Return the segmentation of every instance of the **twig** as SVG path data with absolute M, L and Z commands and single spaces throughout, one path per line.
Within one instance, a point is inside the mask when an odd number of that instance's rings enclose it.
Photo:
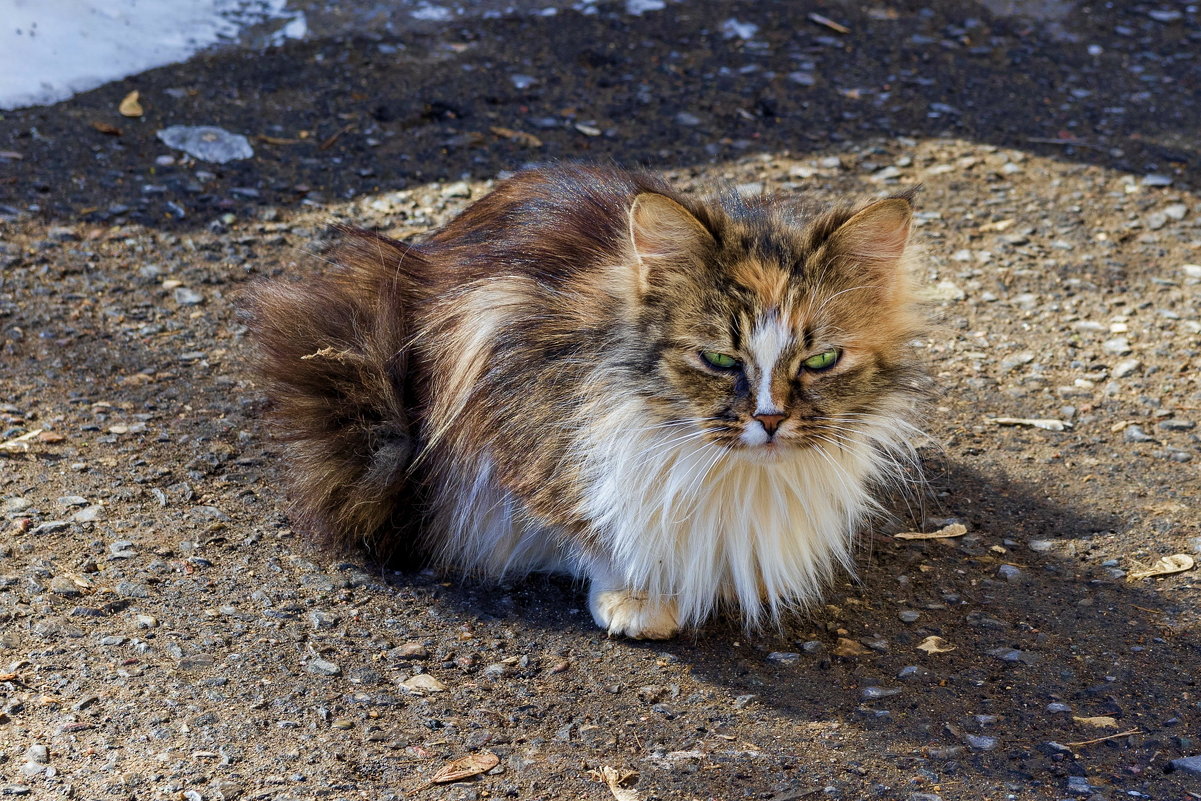
M 1129 730 L 1085 741 L 1064 743 L 1069 747 L 1081 747 L 1131 735 L 1141 733 L 1141 729 L 1135 728 Z
M 1062 139 L 1050 137 L 1027 137 L 1026 141 L 1033 143 L 1049 144 L 1063 146 L 1071 146 L 1087 148 L 1105 152 L 1106 148 L 1081 139 Z
M 332 147 L 341 136 L 356 128 L 356 124 L 352 123 L 343 127 L 322 142 L 319 146 L 319 151 L 324 151 Z
M 14 452 L 19 451 L 24 452 L 28 452 L 29 448 L 29 441 L 35 438 L 42 433 L 43 429 L 36 429 L 4 442 L 0 442 L 0 451 L 10 451 Z
M 809 20 L 817 24 L 821 25 L 841 34 L 846 34 L 850 33 L 850 28 L 835 21 L 823 15 L 814 12 L 808 15 Z

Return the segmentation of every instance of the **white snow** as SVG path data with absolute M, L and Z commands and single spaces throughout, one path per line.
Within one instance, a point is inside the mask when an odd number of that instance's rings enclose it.
M 184 59 L 212 44 L 233 40 L 243 26 L 275 19 L 288 20 L 278 35 L 288 38 L 303 36 L 307 26 L 302 15 L 285 10 L 286 0 L 0 0 L 0 110 L 57 102 L 102 84 Z

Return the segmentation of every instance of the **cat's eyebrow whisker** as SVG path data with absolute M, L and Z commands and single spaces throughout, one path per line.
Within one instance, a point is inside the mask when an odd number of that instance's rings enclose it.
M 880 288 L 875 284 L 866 284 L 857 286 L 842 290 L 826 297 L 814 313 L 813 316 L 819 315 L 831 301 L 841 295 L 846 293 L 863 289 Z

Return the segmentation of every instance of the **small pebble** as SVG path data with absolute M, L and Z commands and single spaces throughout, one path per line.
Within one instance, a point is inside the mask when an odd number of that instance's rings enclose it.
M 898 617 L 902 622 L 909 623 L 913 623 L 920 619 L 921 613 L 914 610 L 902 610 L 898 613 Z
M 448 689 L 447 685 L 432 676 L 428 674 L 417 674 L 402 682 L 401 685 L 409 689 L 427 692 L 442 692 Z
M 322 659 L 313 659 L 306 663 L 305 670 L 310 673 L 323 676 L 335 676 L 341 674 L 341 668 L 335 663 Z
M 1154 438 L 1149 435 L 1138 425 L 1133 424 L 1126 426 L 1123 430 L 1123 438 L 1125 442 L 1132 443 L 1138 443 L 1154 441 Z
M 876 700 L 897 695 L 901 692 L 901 688 L 885 688 L 873 686 L 862 688 L 860 695 L 865 700 Z
M 197 292 L 186 287 L 177 287 L 173 293 L 173 297 L 176 302 L 181 305 L 197 305 L 202 304 L 205 300 L 204 296 Z
M 129 598 L 145 598 L 149 597 L 149 592 L 145 585 L 134 582 L 123 581 L 117 584 L 115 588 L 117 594 L 122 597 Z
M 1013 583 L 1020 582 L 1024 577 L 1022 572 L 1017 566 L 1005 564 L 1000 566 L 997 571 L 997 576 L 1008 582 Z
M 1126 378 L 1140 369 L 1142 365 L 1141 361 L 1137 359 L 1127 359 L 1117 363 L 1114 367 L 1112 372 L 1112 376 L 1117 379 Z
M 766 658 L 770 661 L 778 662 L 784 664 L 792 664 L 798 661 L 800 654 L 793 652 L 770 652 Z
M 41 764 L 47 764 L 49 760 L 49 752 L 47 746 L 40 744 L 33 744 L 27 750 L 25 756 L 28 761 Z
M 1180 771 L 1192 775 L 1201 776 L 1201 754 L 1173 759 L 1169 764 L 1173 770 Z
M 104 519 L 105 515 L 104 507 L 100 505 L 91 505 L 79 511 L 72 516 L 72 520 L 77 523 L 94 522 Z
M 315 610 L 310 612 L 308 616 L 309 622 L 313 629 L 327 629 L 335 627 L 340 620 L 339 616 L 329 612 L 319 610 Z
M 1046 705 L 1046 711 L 1050 713 L 1064 713 L 1071 712 L 1071 707 L 1066 704 L 1058 702 L 1054 702 Z
M 1115 355 L 1123 356 L 1132 352 L 1132 348 L 1128 339 L 1124 337 L 1116 337 L 1102 342 L 1101 347 L 1104 352 Z
M 52 593 L 66 597 L 76 597 L 82 594 L 81 589 L 70 579 L 63 577 L 56 577 L 49 582 L 49 589 Z
M 408 642 L 394 649 L 391 653 L 393 656 L 404 659 L 423 659 L 428 657 L 428 651 L 425 646 L 420 643 L 414 642 Z
M 990 751 L 996 749 L 999 743 L 996 738 L 989 736 L 966 734 L 963 739 L 966 744 L 974 750 L 985 751 Z
M 1067 779 L 1067 788 L 1068 792 L 1078 795 L 1088 796 L 1093 794 L 1093 788 L 1086 777 L 1076 776 L 1069 776 Z

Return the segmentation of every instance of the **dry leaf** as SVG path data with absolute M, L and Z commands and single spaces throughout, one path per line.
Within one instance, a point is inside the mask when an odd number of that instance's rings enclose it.
M 869 655 L 871 651 L 856 641 L 847 638 L 839 637 L 832 651 L 833 655 L 844 657 L 855 657 Z
M 602 766 L 600 770 L 601 777 L 614 797 L 615 801 L 641 801 L 642 797 L 638 791 L 621 786 L 626 783 L 637 779 L 637 774 L 629 771 L 620 771 L 610 766 Z
M 961 524 L 952 524 L 934 532 L 925 533 L 921 532 L 903 532 L 895 534 L 894 538 L 905 540 L 919 540 L 951 538 L 965 535 L 967 530 L 965 526 Z
M 139 91 L 132 91 L 120 102 L 118 110 L 122 116 L 133 118 L 141 117 L 144 112 L 139 100 Z
M 992 423 L 1005 426 L 1029 426 L 1056 432 L 1061 432 L 1071 428 L 1072 424 L 1067 422 L 1055 419 L 1016 418 L 1006 417 L 988 418 L 988 421 Z
M 938 636 L 928 636 L 920 643 L 915 647 L 929 654 L 944 653 L 956 650 L 956 646 L 951 645 L 942 638 Z
M 96 130 L 104 134 L 114 136 L 121 136 L 122 132 L 120 128 L 101 121 L 92 121 L 91 126 Z
M 447 783 L 478 775 L 492 769 L 499 764 L 499 757 L 491 752 L 484 752 L 476 754 L 471 754 L 452 761 L 439 770 L 430 780 L 431 783 Z
M 539 148 L 543 146 L 542 140 L 533 134 L 504 127 L 498 126 L 491 126 L 490 131 L 495 135 L 518 142 L 520 144 L 534 148 Z
M 1082 724 L 1098 728 L 1118 728 L 1118 722 L 1114 717 L 1104 716 L 1082 717 L 1073 716 L 1073 720 Z
M 1169 556 L 1162 557 L 1146 569 L 1128 573 L 1128 580 L 1136 580 L 1153 576 L 1173 574 L 1186 571 L 1192 569 L 1195 564 L 1193 557 L 1186 554 L 1177 554 Z
M 447 686 L 443 683 L 432 676 L 424 673 L 415 675 L 400 684 L 410 689 L 428 692 L 442 692 L 447 690 Z

